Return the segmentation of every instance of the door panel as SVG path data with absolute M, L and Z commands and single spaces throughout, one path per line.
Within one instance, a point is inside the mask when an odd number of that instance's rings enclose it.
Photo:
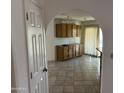
M 33 65 L 34 73 L 37 72 L 38 72 L 38 68 L 37 55 L 37 50 L 36 39 L 36 35 L 32 35 L 32 45 L 33 57 Z
M 35 25 L 35 13 L 34 12 L 30 12 L 30 23 L 33 28 Z
M 26 29 L 27 36 L 27 40 L 28 56 L 29 73 L 30 83 L 30 93 L 48 93 L 48 79 L 47 79 L 48 77 L 47 72 L 43 72 L 44 68 L 47 68 L 46 52 L 45 37 L 45 30 L 43 30 L 41 16 L 41 9 L 34 4 L 35 3 L 30 2 L 30 7 L 28 11 L 27 10 L 29 17 L 28 15 L 29 19 L 30 20 L 26 20 L 26 25 L 27 31 Z

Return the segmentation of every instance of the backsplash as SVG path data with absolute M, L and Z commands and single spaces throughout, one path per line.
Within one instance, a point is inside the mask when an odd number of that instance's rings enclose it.
M 73 37 L 69 38 L 55 38 L 53 42 L 54 45 L 60 45 L 69 44 L 73 44 L 77 43 L 78 45 L 80 42 L 80 38 L 78 37 Z

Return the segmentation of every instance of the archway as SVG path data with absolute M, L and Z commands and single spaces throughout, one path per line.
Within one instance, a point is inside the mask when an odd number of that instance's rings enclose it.
M 93 35 L 97 36 L 96 35 L 100 36 L 101 34 L 99 35 L 97 34 L 102 31 L 98 31 L 102 29 L 101 28 L 98 22 L 97 20 L 96 22 L 96 19 L 85 12 L 80 10 L 76 10 L 78 9 L 74 10 L 73 10 L 69 12 L 60 13 L 56 16 L 53 19 L 49 24 L 47 30 L 46 29 L 47 43 L 47 55 L 48 53 L 47 57 L 48 57 L 47 59 L 52 62 L 53 61 L 55 61 L 56 60 L 55 53 L 56 55 L 55 51 L 55 47 L 56 43 L 58 45 L 60 45 L 64 43 L 60 43 L 60 41 L 64 42 L 64 40 L 70 42 L 71 42 L 70 44 L 74 43 L 75 40 L 76 42 L 76 43 L 80 41 L 83 37 L 79 40 L 80 39 L 76 38 L 75 39 L 74 41 L 72 40 L 68 41 L 68 39 L 66 38 L 63 40 L 60 40 L 60 37 L 59 40 L 55 39 L 55 26 L 56 28 L 55 24 L 59 22 L 62 23 L 71 24 L 69 23 L 74 23 L 78 25 L 81 23 L 79 22 L 83 22 L 83 26 L 82 30 L 86 30 L 84 29 L 89 28 L 92 30 L 97 27 L 98 33 L 97 33 Z M 101 46 L 102 42 L 103 44 L 102 39 L 100 38 L 99 40 L 102 40 L 100 41 L 97 42 L 101 42 L 93 45 L 94 47 L 94 45 L 99 45 L 97 47 L 95 46 L 95 52 L 96 50 L 96 49 L 99 46 Z M 90 56 L 90 60 L 92 55 L 91 56 L 90 54 L 87 56 Z M 53 77 L 53 81 L 55 78 L 56 77 Z M 84 45 L 84 41 L 82 41 L 80 42 L 83 42 Z M 94 56 L 98 56 L 100 55 L 96 55 Z M 86 35 L 85 33 L 82 34 Z M 68 44 L 66 43 L 68 42 L 65 43 L 63 44 Z M 60 82 L 58 83 L 62 83 L 63 82 Z M 97 39 L 99 38 L 98 36 Z M 61 79 L 59 80 L 61 81 Z M 50 43 L 52 44 L 49 44 Z M 101 49 L 102 51 L 102 48 Z

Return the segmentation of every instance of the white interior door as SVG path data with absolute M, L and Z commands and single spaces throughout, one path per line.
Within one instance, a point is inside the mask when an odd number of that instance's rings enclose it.
M 42 26 L 43 26 L 42 23 L 41 13 L 41 9 L 31 1 L 29 4 L 29 11 L 27 11 L 27 19 L 26 23 L 27 31 L 26 30 L 27 34 L 27 39 L 28 55 L 29 72 L 30 84 L 30 93 L 48 93 L 48 84 L 47 67 L 46 55 L 45 36 L 45 32 Z
M 98 27 L 94 26 L 92 27 L 86 27 L 85 30 L 85 54 L 95 55 L 96 57 L 97 53 L 96 49 L 98 46 Z

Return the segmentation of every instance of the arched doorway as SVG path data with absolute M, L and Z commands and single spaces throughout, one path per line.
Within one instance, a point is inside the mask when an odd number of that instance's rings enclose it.
M 103 45 L 102 32 L 99 24 L 94 17 L 91 16 L 83 11 L 83 12 L 80 10 L 75 10 L 69 12 L 61 13 L 53 18 L 54 19 L 50 22 L 46 31 L 46 35 L 47 39 L 46 41 L 47 45 L 47 58 L 49 62 L 48 61 L 49 77 L 49 81 L 50 93 L 56 93 L 61 91 L 61 93 L 67 93 L 65 92 L 74 93 L 83 92 L 83 91 L 87 93 L 100 93 L 100 57 L 99 59 L 100 53 L 95 49 L 100 47 L 100 48 L 102 52 L 102 48 L 101 46 Z M 60 48 L 61 47 L 66 49 L 67 56 L 66 54 L 65 60 L 62 60 L 63 56 L 62 58 L 58 57 L 58 55 L 62 55 L 62 50 Z M 70 33 L 66 31 L 66 33 L 60 32 L 62 33 L 57 32 L 56 29 L 65 29 L 60 31 L 63 31 L 69 29 L 69 30 L 72 29 L 73 30 L 71 34 Z M 76 32 L 79 25 L 81 25 L 80 29 L 81 29 L 80 35 L 77 34 L 76 33 L 74 37 L 75 30 Z M 75 47 L 75 55 L 73 58 L 73 51 L 72 47 Z M 56 48 L 58 45 L 61 53 L 58 53 Z M 60 24 L 58 26 L 58 28 L 56 24 Z M 83 47 L 82 49 L 78 47 Z M 72 52 L 69 52 L 71 50 L 72 48 Z M 72 54 L 70 57 L 69 55 L 72 53 Z M 81 51 L 79 54 L 79 50 Z

